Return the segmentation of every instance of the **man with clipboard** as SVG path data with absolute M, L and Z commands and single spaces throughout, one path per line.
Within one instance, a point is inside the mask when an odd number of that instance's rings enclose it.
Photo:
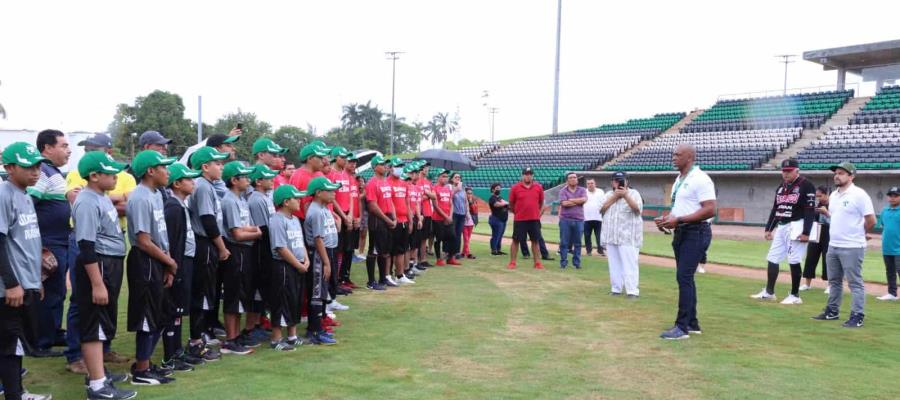
M 750 296 L 754 299 L 776 301 L 774 288 L 779 274 L 779 263 L 786 258 L 790 266 L 792 282 L 790 294 L 780 303 L 787 305 L 803 304 L 798 294 L 802 275 L 801 262 L 804 260 L 815 217 L 815 185 L 800 175 L 799 162 L 794 159 L 787 159 L 782 162 L 782 173 L 783 181 L 776 190 L 774 203 L 765 230 L 765 238 L 772 241 L 767 257 L 768 265 L 768 273 L 767 286 L 758 293 Z

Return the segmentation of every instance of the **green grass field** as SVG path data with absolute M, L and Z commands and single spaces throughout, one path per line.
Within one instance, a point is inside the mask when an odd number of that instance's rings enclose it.
M 839 327 L 839 322 L 810 321 L 826 301 L 820 290 L 804 295 L 805 304 L 791 307 L 752 301 L 744 295 L 759 289 L 758 281 L 714 275 L 698 276 L 700 320 L 705 333 L 685 341 L 667 343 L 656 336 L 673 323 L 677 293 L 672 269 L 644 266 L 641 270 L 641 299 L 634 301 L 609 296 L 605 258 L 586 258 L 584 270 L 532 270 L 525 261 L 516 272 L 504 269 L 506 259 L 483 256 L 458 268 L 445 267 L 431 270 L 414 286 L 377 293 L 361 290 L 342 301 L 353 309 L 339 314 L 338 345 L 331 347 L 304 347 L 293 353 L 276 353 L 265 348 L 248 357 L 230 356 L 192 372 L 176 375 L 178 382 L 165 387 L 139 387 L 139 399 L 352 399 L 596 398 L 750 399 L 765 398 L 889 398 L 900 373 L 895 364 L 900 357 L 900 332 L 896 324 L 900 304 L 869 303 L 865 328 L 854 330 Z M 82 378 L 65 372 L 62 359 L 27 359 L 25 364 L 31 371 L 25 382 L 33 392 L 52 392 L 56 399 L 83 399 Z M 133 355 L 133 334 L 123 332 L 113 344 L 116 350 Z M 364 268 L 358 263 L 354 268 L 355 281 L 364 282 Z M 475 254 L 488 254 L 485 242 L 473 243 Z
M 708 253 L 708 262 L 762 269 L 767 268 L 766 256 L 771 242 L 763 240 L 741 240 L 721 239 L 714 237 Z M 640 252 L 650 255 L 668 257 L 673 257 L 671 245 L 672 236 L 663 234 L 659 232 L 644 232 L 644 244 Z M 864 280 L 872 282 L 885 283 L 886 279 L 883 260 L 880 253 L 872 250 L 866 252 L 863 269 Z M 541 227 L 547 241 L 559 243 L 559 229 L 557 224 L 545 224 Z M 490 236 L 490 228 L 486 221 L 476 226 L 474 232 Z M 506 230 L 506 237 L 510 237 L 512 233 L 512 226 L 510 222 Z M 782 263 L 781 267 L 784 271 L 789 269 L 787 263 Z M 817 272 L 817 276 L 821 276 L 821 264 Z M 762 227 L 759 233 L 762 237 Z

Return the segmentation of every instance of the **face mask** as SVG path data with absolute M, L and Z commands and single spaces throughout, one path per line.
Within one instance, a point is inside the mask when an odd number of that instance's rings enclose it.
M 395 177 L 401 178 L 403 174 L 403 172 L 402 168 L 398 167 L 394 167 L 392 173 Z
M 497 188 L 494 192 L 494 194 L 498 195 L 502 192 L 498 189 Z

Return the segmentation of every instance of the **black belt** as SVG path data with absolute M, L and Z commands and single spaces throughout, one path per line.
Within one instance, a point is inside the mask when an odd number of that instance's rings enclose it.
M 707 222 L 694 222 L 692 223 L 681 223 L 676 226 L 676 229 L 693 229 L 711 225 Z

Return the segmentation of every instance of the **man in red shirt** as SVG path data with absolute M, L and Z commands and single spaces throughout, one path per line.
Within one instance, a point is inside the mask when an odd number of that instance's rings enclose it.
M 434 231 L 432 218 L 434 213 L 432 203 L 436 198 L 433 189 L 432 183 L 428 176 L 431 164 L 427 161 L 422 161 L 422 166 L 418 183 L 421 188 L 422 194 L 422 198 L 421 209 L 423 218 L 422 235 L 422 239 L 419 248 L 419 254 L 420 266 L 429 267 L 430 265 L 427 260 L 427 256 L 433 245 Z
M 440 249 L 443 242 L 444 250 L 451 250 L 453 237 L 451 223 L 452 225 L 452 191 L 448 181 L 450 170 L 438 169 L 438 184 L 433 188 L 434 196 L 433 218 L 434 236 L 434 247 L 437 260 L 435 265 L 440 266 L 445 265 L 444 256 Z M 455 261 L 455 255 L 447 253 L 446 259 Z
M 319 176 L 323 176 L 322 170 L 324 163 L 322 158 L 329 154 L 328 149 L 314 142 L 303 147 L 300 151 L 299 159 L 304 164 L 294 172 L 289 183 L 301 191 L 305 191 L 310 181 L 314 178 Z M 312 196 L 306 196 L 301 199 L 301 207 L 294 215 L 301 219 L 301 223 L 305 218 L 305 212 L 312 200 Z
M 411 233 L 409 240 L 409 248 L 406 255 L 408 261 L 406 265 L 407 270 L 406 273 L 408 279 L 414 279 L 416 272 L 422 271 L 417 262 L 419 260 L 418 253 L 422 239 L 423 218 L 421 213 L 422 195 L 422 189 L 419 183 L 419 173 L 421 166 L 417 161 L 407 166 L 404 170 L 406 176 L 404 177 L 408 184 L 408 190 Z
M 281 185 L 290 183 L 290 180 L 296 167 L 293 163 L 285 163 L 284 168 L 274 179 L 273 190 Z
M 360 188 L 356 174 L 357 160 L 356 156 L 352 152 L 347 156 L 347 160 L 344 169 L 348 181 L 349 193 L 349 211 L 347 215 L 350 220 L 350 229 L 344 243 L 343 256 L 347 261 L 344 262 L 341 270 L 341 282 L 346 288 L 354 289 L 359 287 L 350 279 L 351 262 L 355 259 L 354 252 L 358 248 L 361 229 L 361 213 L 362 209 L 365 205 L 361 203 Z
M 331 149 L 331 156 L 334 160 L 331 173 L 325 176 L 331 181 L 342 185 L 335 193 L 335 202 L 338 208 L 348 219 L 347 223 L 341 225 L 337 254 L 338 274 L 332 278 L 339 286 L 336 290 L 338 294 L 348 294 L 353 291 L 349 282 L 349 271 L 352 260 L 352 251 L 356 244 L 352 236 L 354 231 L 358 233 L 358 227 L 355 228 L 353 213 L 358 211 L 358 204 L 352 204 L 358 201 L 358 185 L 355 179 L 348 170 L 350 153 L 346 148 L 338 146 Z M 355 171 L 355 161 L 352 171 Z
M 388 273 L 387 280 L 387 286 L 395 286 L 401 284 L 405 284 L 414 283 L 403 274 L 406 263 L 406 253 L 408 249 L 409 239 L 409 235 L 411 232 L 411 227 L 409 223 L 409 210 L 408 183 L 403 179 L 403 173 L 404 161 L 394 156 L 390 161 L 391 171 L 388 181 L 390 183 L 392 191 L 392 196 L 397 224 L 391 233 L 392 245 L 391 253 L 393 261 L 393 274 Z M 392 271 L 389 267 L 388 272 Z
M 374 174 L 366 184 L 365 193 L 369 215 L 368 222 L 369 234 L 369 244 L 366 262 L 368 277 L 367 288 L 373 290 L 385 290 L 386 278 L 391 251 L 391 232 L 398 225 L 395 217 L 392 187 L 385 176 L 389 161 L 377 154 L 371 161 Z M 376 260 L 378 265 L 380 279 L 376 281 L 374 275 Z
M 511 187 L 509 195 L 510 211 L 514 213 L 514 221 L 512 242 L 510 252 L 511 258 L 507 269 L 516 269 L 516 260 L 519 243 L 530 239 L 535 269 L 543 269 L 543 265 L 537 257 L 539 250 L 538 242 L 541 238 L 541 227 L 540 220 L 543 209 L 544 196 L 543 187 L 533 180 L 533 170 L 529 167 L 522 170 L 522 180 Z

